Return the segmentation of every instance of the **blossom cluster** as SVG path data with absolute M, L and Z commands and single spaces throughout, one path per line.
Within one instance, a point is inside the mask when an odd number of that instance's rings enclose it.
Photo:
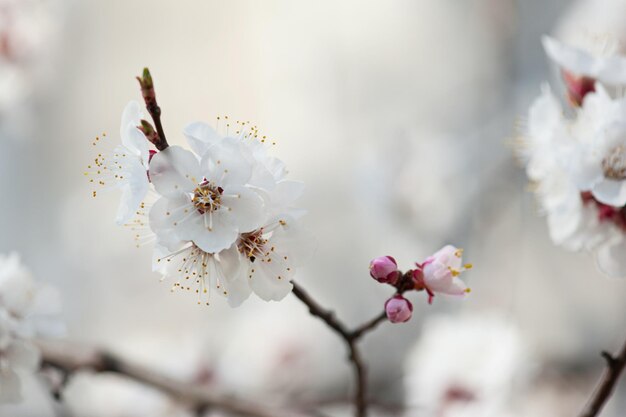
M 54 333 L 58 333 L 63 330 L 53 317 L 60 311 L 60 304 L 58 294 L 52 289 L 35 281 L 28 270 L 21 263 L 16 253 L 8 256 L 0 256 L 0 403 L 13 403 L 21 400 L 21 391 L 20 372 L 34 373 L 38 369 L 39 363 L 39 352 L 32 342 L 33 337 Z
M 544 37 L 544 46 L 548 55 L 559 65 L 566 89 L 569 104 L 566 109 L 547 85 L 543 87 L 541 94 L 530 107 L 527 126 L 521 151 L 526 163 L 526 172 L 533 185 L 542 208 L 546 214 L 551 237 L 554 242 L 571 250 L 588 250 L 595 253 L 598 266 L 607 275 L 618 277 L 626 276 L 626 258 L 620 255 L 626 248 L 626 99 L 618 92 L 620 86 L 626 84 L 626 57 L 617 54 L 617 49 L 604 42 L 601 52 L 590 51 L 565 45 L 552 38 Z
M 184 128 L 183 133 L 191 150 L 178 146 L 166 146 L 160 150 L 151 149 L 151 143 L 156 143 L 152 135 L 159 135 L 143 117 L 139 103 L 133 101 L 127 105 L 123 113 L 120 131 L 121 143 L 108 152 L 98 154 L 87 173 L 91 182 L 101 188 L 118 188 L 122 194 L 116 220 L 118 224 L 144 225 L 144 216 L 156 240 L 152 268 L 174 281 L 172 291 L 180 288 L 198 293 L 198 303 L 208 303 L 213 291 L 226 297 L 231 306 L 239 306 L 253 292 L 263 300 L 281 300 L 292 290 L 291 278 L 313 249 L 313 240 L 299 223 L 304 212 L 293 205 L 303 191 L 303 183 L 287 179 L 286 165 L 268 152 L 273 143 L 248 121 L 231 122 L 227 117 L 219 118 L 216 127 L 202 122 L 194 122 Z M 107 139 L 97 138 L 94 145 Z M 154 203 L 146 203 L 153 196 Z
M 459 277 L 462 272 L 472 268 L 472 264 L 463 264 L 462 257 L 463 250 L 447 244 L 441 249 L 421 263 L 416 263 L 416 268 L 403 272 L 399 271 L 396 260 L 390 256 L 384 256 L 373 259 L 370 263 L 370 276 L 379 282 L 391 285 L 396 289 L 396 293 L 385 302 L 385 310 L 387 317 L 392 323 L 399 323 L 408 321 L 412 317 L 413 306 L 411 302 L 402 295 L 408 291 L 425 291 L 428 296 L 428 303 L 431 304 L 436 293 L 457 296 L 464 296 L 471 291 Z

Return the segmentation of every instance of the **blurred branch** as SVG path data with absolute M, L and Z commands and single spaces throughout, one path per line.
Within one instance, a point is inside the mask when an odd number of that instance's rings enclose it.
M 42 365 L 58 369 L 67 375 L 77 371 L 87 369 L 97 372 L 107 372 L 116 373 L 158 389 L 196 410 L 203 410 L 216 409 L 240 416 L 251 417 L 304 417 L 311 414 L 298 413 L 292 410 L 283 410 L 271 409 L 262 405 L 245 402 L 217 395 L 198 386 L 181 382 L 133 363 L 111 353 L 95 349 L 59 342 L 51 343 L 38 342 L 42 357 Z
M 148 68 L 144 68 L 142 76 L 136 77 L 140 85 L 143 98 L 147 109 L 154 123 L 156 130 L 156 135 L 145 135 L 155 146 L 160 152 L 169 146 L 165 136 L 161 121 L 161 110 L 157 102 L 152 78 Z M 146 124 L 149 125 L 146 121 L 142 121 L 142 128 L 146 129 Z
M 613 391 L 616 386 L 621 374 L 626 366 L 626 341 L 620 350 L 618 356 L 614 356 L 607 352 L 602 352 L 602 356 L 606 361 L 607 365 L 603 373 L 598 385 L 580 417 L 594 417 L 600 414 L 603 407 L 610 397 Z
M 343 339 L 348 349 L 349 353 L 348 357 L 354 370 L 356 382 L 356 391 L 354 396 L 355 416 L 360 417 L 366 416 L 367 408 L 368 404 L 366 399 L 367 383 L 365 368 L 361 354 L 357 344 L 358 340 L 366 333 L 372 330 L 380 323 L 386 319 L 386 314 L 383 312 L 371 320 L 354 330 L 349 330 L 346 325 L 337 319 L 334 312 L 324 308 L 318 303 L 301 287 L 297 283 L 293 282 L 293 294 L 308 307 L 310 313 L 323 321 Z

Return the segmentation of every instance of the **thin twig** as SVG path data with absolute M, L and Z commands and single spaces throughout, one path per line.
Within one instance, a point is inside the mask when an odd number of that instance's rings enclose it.
M 388 319 L 384 310 L 377 316 L 368 322 L 367 322 L 358 328 L 351 332 L 351 339 L 357 340 L 363 336 L 366 333 L 372 330 L 381 323 Z
M 157 103 L 153 80 L 148 68 L 144 68 L 142 76 L 135 77 L 139 82 L 146 107 L 154 123 L 156 130 L 156 134 L 153 138 L 147 135 L 148 141 L 149 139 L 160 152 L 169 146 L 165 136 L 161 121 L 161 109 Z M 143 129 L 146 129 L 146 122 L 142 121 Z
M 280 410 L 224 397 L 192 384 L 186 384 L 132 363 L 116 355 L 103 351 L 61 343 L 38 343 L 42 356 L 42 365 L 52 367 L 60 370 L 67 375 L 80 370 L 88 369 L 98 372 L 110 372 L 119 374 L 158 389 L 196 410 L 216 409 L 247 417 L 304 417 L 305 414 L 291 410 Z
M 367 389 L 367 381 L 365 367 L 357 342 L 364 334 L 372 330 L 380 323 L 386 319 L 386 315 L 384 312 L 364 324 L 356 329 L 351 331 L 340 321 L 335 316 L 334 312 L 324 308 L 318 303 L 301 287 L 297 283 L 293 282 L 293 294 L 308 307 L 310 313 L 323 321 L 341 337 L 347 346 L 349 353 L 348 357 L 354 370 L 356 382 L 356 388 L 354 396 L 355 416 L 360 417 L 366 416 L 368 406 L 366 397 Z
M 602 352 L 602 356 L 606 361 L 607 365 L 602 375 L 598 385 L 588 403 L 579 417 L 593 417 L 598 416 L 604 406 L 610 397 L 616 386 L 620 376 L 626 366 L 626 341 L 620 350 L 618 356 L 614 356 L 607 352 Z

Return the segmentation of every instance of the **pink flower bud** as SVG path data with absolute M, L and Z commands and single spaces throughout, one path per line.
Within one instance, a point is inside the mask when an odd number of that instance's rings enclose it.
M 393 323 L 400 323 L 408 321 L 412 315 L 413 307 L 411 303 L 406 299 L 400 295 L 396 295 L 385 302 L 385 311 L 388 319 Z
M 390 256 L 384 256 L 373 259 L 370 263 L 370 275 L 379 282 L 384 283 L 395 284 L 401 273 L 397 269 L 397 264 L 394 258 Z

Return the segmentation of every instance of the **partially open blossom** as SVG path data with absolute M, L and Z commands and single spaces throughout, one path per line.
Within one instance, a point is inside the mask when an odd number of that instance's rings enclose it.
M 385 306 L 385 311 L 388 319 L 393 323 L 400 323 L 408 321 L 412 315 L 413 307 L 410 301 L 400 295 L 396 295 L 386 301 Z
M 392 285 L 396 283 L 400 275 L 400 273 L 397 268 L 397 264 L 394 258 L 390 256 L 384 256 L 373 259 L 370 263 L 370 274 L 373 278 L 382 283 L 388 283 Z
M 463 271 L 472 268 L 471 264 L 462 265 L 462 250 L 451 245 L 447 245 L 430 257 L 423 263 L 418 265 L 418 269 L 413 272 L 416 289 L 425 289 L 429 296 L 429 303 L 432 303 L 433 296 L 437 293 L 450 295 L 463 296 L 471 291 L 459 277 Z
M 90 178 L 90 182 L 101 189 L 119 189 L 122 193 L 116 219 L 117 224 L 122 225 L 133 219 L 149 189 L 148 165 L 151 157 L 148 141 L 140 129 L 142 115 L 139 103 L 131 100 L 126 106 L 123 112 L 120 128 L 121 143 L 117 145 L 111 150 L 98 153 L 92 164 L 88 166 L 89 171 L 84 174 Z M 107 140 L 106 135 L 95 139 L 93 145 L 95 146 Z M 93 190 L 94 198 L 98 192 Z

